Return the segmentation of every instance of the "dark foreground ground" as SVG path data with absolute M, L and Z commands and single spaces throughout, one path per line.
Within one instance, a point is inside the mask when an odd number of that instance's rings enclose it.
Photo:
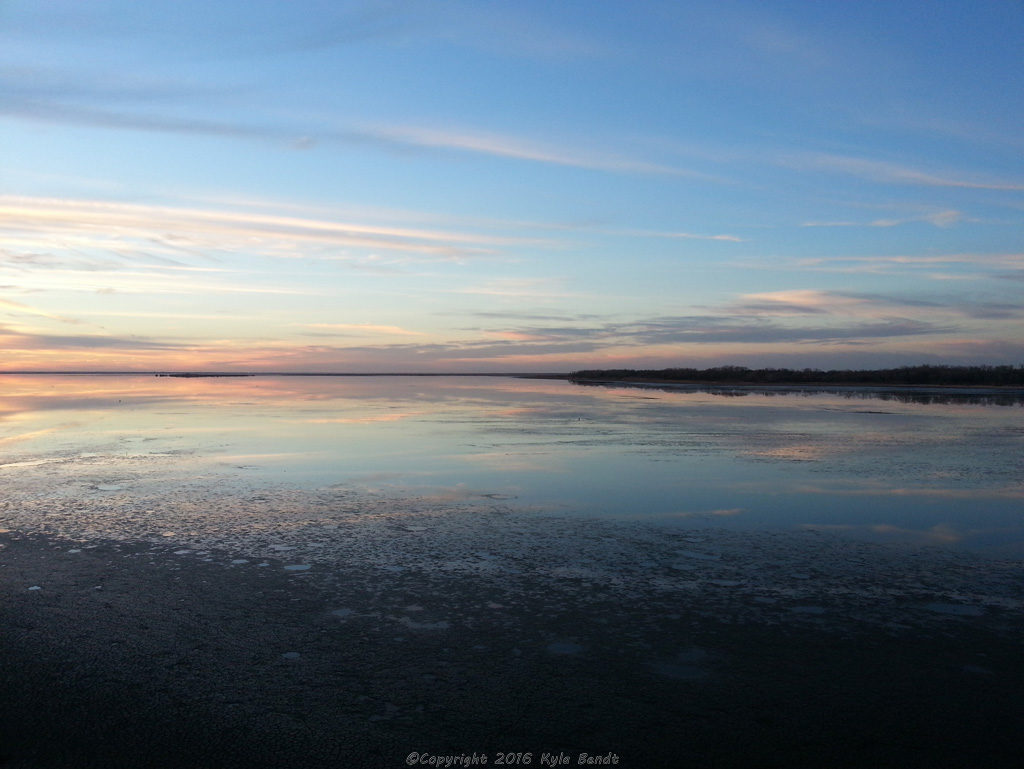
M 559 589 L 525 571 L 512 579 L 339 565 L 324 579 L 322 567 L 287 572 L 284 560 L 232 565 L 230 553 L 210 560 L 175 554 L 164 544 L 99 542 L 95 546 L 10 532 L 0 535 L 0 763 L 3 769 L 190 767 L 403 767 L 415 755 L 415 765 L 444 766 L 445 757 L 483 757 L 494 767 L 506 753 L 531 753 L 530 766 L 579 765 L 580 753 L 616 760 L 623 767 L 993 767 L 1017 765 L 1024 714 L 1024 659 L 1019 613 L 988 607 L 982 616 L 941 604 L 925 624 L 866 622 L 843 613 L 841 598 L 823 606 L 792 605 L 773 614 L 729 613 L 714 590 L 730 590 L 728 581 L 682 596 L 625 600 L 608 587 Z

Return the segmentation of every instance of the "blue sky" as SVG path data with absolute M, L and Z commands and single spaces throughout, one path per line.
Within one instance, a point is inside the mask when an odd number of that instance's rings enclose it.
M 343 371 L 561 371 L 591 367 L 709 365 L 851 367 L 935 363 L 1024 363 L 1024 3 L 1007 0 L 972 2 L 335 2 L 173 2 L 0 0 L 0 332 L 7 369 L 205 369 Z

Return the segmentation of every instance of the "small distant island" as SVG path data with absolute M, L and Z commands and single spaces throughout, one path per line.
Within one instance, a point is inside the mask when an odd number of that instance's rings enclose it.
M 688 368 L 670 368 L 655 370 L 615 369 L 598 369 L 574 371 L 567 376 L 573 382 L 616 382 L 717 385 L 823 385 L 965 387 L 1024 387 L 1024 365 L 971 366 L 919 365 L 885 369 L 843 370 L 797 369 L 775 368 L 753 369 L 741 366 L 721 366 L 704 369 Z

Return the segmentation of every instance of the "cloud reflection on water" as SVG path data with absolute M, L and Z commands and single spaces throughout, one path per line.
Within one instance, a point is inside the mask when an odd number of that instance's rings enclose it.
M 945 526 L 973 542 L 985 530 L 1024 540 L 1019 501 L 1024 495 L 1019 457 L 1024 455 L 1024 409 L 981 399 L 888 399 L 883 411 L 865 394 L 801 391 L 797 394 L 745 392 L 743 397 L 723 397 L 707 390 L 644 389 L 576 386 L 561 381 L 460 377 L 262 377 L 219 379 L 180 379 L 139 376 L 47 377 L 0 376 L 0 469 L 48 467 L 70 483 L 93 480 L 100 467 L 115 469 L 125 457 L 152 458 L 164 481 L 233 473 L 253 485 L 278 483 L 306 488 L 339 488 L 386 495 L 421 495 L 434 501 L 489 498 L 534 511 L 667 521 L 678 524 L 762 528 L 810 525 L 922 540 L 917 533 Z M 959 540 L 928 535 L 934 542 Z

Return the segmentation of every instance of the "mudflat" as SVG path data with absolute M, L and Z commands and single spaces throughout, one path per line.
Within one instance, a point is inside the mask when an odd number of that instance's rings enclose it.
M 912 549 L 853 542 L 814 532 L 776 533 L 666 530 L 601 522 L 536 518 L 481 509 L 466 516 L 381 510 L 361 526 L 340 524 L 311 538 L 309 526 L 290 540 L 285 529 L 228 548 L 149 537 L 114 539 L 11 528 L 0 534 L 0 765 L 7 769 L 68 767 L 329 767 L 618 765 L 628 767 L 951 767 L 1008 765 L 1019 756 L 1019 728 L 1024 715 L 1024 570 L 1020 564 L 934 548 Z

